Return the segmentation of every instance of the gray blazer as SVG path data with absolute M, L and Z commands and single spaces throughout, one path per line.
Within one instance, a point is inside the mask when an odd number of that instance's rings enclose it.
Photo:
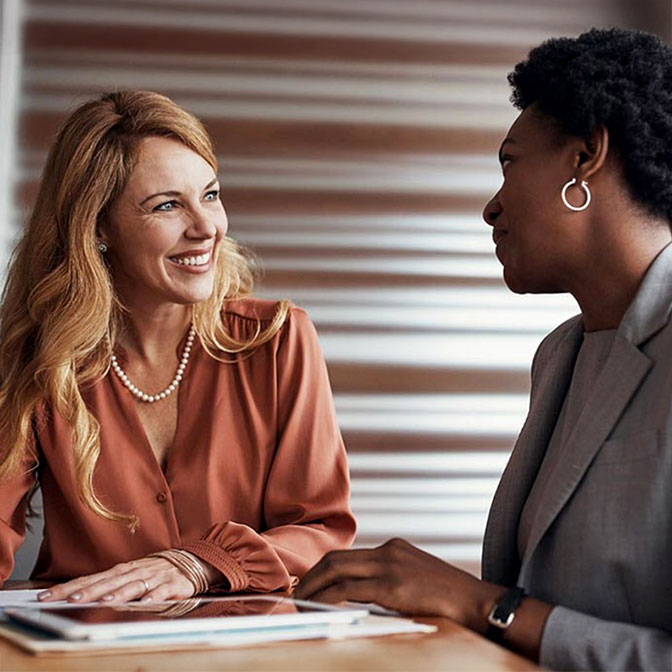
M 532 367 L 532 386 L 529 413 L 493 500 L 483 543 L 482 578 L 507 586 L 522 585 L 531 595 L 555 605 L 543 633 L 540 663 L 553 669 L 672 669 L 672 320 L 672 245 L 668 245 L 655 259 L 618 328 L 609 358 L 595 384 L 594 391 L 572 431 L 563 463 L 541 502 L 545 515 L 538 516 L 522 559 L 516 546 L 520 514 L 539 468 L 567 391 L 583 333 L 582 316 L 571 318 L 546 337 L 538 349 Z

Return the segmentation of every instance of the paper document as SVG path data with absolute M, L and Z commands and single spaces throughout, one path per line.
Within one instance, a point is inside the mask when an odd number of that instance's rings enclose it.
M 214 598 L 201 597 L 176 602 L 151 605 L 132 603 L 121 605 L 75 605 L 63 602 L 54 610 L 55 603 L 37 603 L 38 590 L 17 591 L 0 591 L 0 636 L 37 655 L 61 653 L 111 653 L 123 651 L 177 651 L 246 646 L 269 642 L 318 639 L 341 639 L 435 632 L 435 627 L 406 619 L 387 616 L 370 615 L 358 604 L 356 610 L 342 609 L 274 596 L 233 596 Z M 91 628 L 99 628 L 109 621 L 106 627 L 125 628 L 128 620 L 131 635 L 85 639 L 70 639 L 39 625 L 46 617 L 65 620 L 67 625 L 86 623 L 89 615 L 93 617 Z M 149 623 L 164 623 L 159 634 L 158 627 L 146 633 L 142 630 Z M 10 611 L 14 608 L 12 621 L 4 610 Z M 232 627 L 223 630 L 227 620 Z M 256 629 L 251 626 L 258 621 Z
M 369 616 L 361 621 L 350 624 L 318 625 L 297 630 L 289 628 L 263 632 L 201 633 L 131 638 L 103 641 L 84 640 L 76 641 L 64 639 L 24 627 L 17 623 L 0 623 L 0 637 L 11 641 L 23 649 L 37 655 L 51 655 L 59 653 L 107 655 L 122 652 L 137 652 L 202 650 L 206 648 L 225 648 L 275 642 L 318 639 L 340 639 L 374 637 L 397 634 L 429 634 L 438 630 L 435 626 L 418 623 L 405 619 L 376 616 Z
M 37 601 L 37 596 L 42 590 L 31 589 L 29 590 L 0 590 L 0 609 L 7 607 L 31 606 L 33 604 L 43 604 Z M 68 604 L 65 600 L 46 603 L 51 605 Z

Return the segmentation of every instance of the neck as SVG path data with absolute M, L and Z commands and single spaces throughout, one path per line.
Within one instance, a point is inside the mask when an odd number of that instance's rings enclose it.
M 148 364 L 154 364 L 165 365 L 169 357 L 175 357 L 175 351 L 181 339 L 185 336 L 191 321 L 191 307 L 177 304 L 165 304 L 161 306 L 156 306 L 153 310 L 147 309 L 130 308 L 127 317 L 125 328 L 119 336 L 119 342 L 130 355 Z
M 584 273 L 571 291 L 580 306 L 586 331 L 594 331 L 617 328 L 633 300 L 650 265 L 663 248 L 671 242 L 672 238 L 669 228 L 665 226 L 645 231 L 646 235 L 634 236 L 625 236 L 622 240 L 610 239 L 611 244 L 604 245 L 589 255 L 590 263 L 584 265 Z

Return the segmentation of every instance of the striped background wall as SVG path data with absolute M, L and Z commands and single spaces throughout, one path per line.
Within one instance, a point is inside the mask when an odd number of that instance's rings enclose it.
M 456 2 L 433 0 L 26 0 L 19 143 L 19 178 L 15 233 L 30 206 L 48 145 L 68 109 L 98 91 L 118 87 L 160 90 L 202 118 L 213 136 L 220 158 L 223 195 L 233 235 L 259 252 L 266 270 L 262 296 L 289 297 L 308 310 L 318 329 L 329 366 L 339 418 L 350 453 L 354 508 L 359 521 L 358 545 L 376 544 L 395 534 L 476 572 L 487 508 L 526 410 L 530 361 L 541 336 L 576 310 L 572 300 L 561 296 L 513 296 L 503 286 L 488 227 L 480 220 L 481 207 L 501 183 L 495 152 L 514 115 L 504 75 L 533 46 L 551 35 L 575 34 L 591 26 L 632 22 L 613 0 L 533 0 Z M 28 549 L 19 572 L 26 573 Z

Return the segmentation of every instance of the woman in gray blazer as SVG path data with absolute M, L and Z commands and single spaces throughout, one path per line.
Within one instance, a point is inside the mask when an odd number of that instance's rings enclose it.
M 375 549 L 329 553 L 303 580 L 295 595 L 328 601 L 347 599 L 378 603 L 409 614 L 444 615 L 555 669 L 672 669 L 672 292 L 672 48 L 650 34 L 615 29 L 590 31 L 574 39 L 551 39 L 535 49 L 509 76 L 515 105 L 522 111 L 499 148 L 504 183 L 484 209 L 508 287 L 517 293 L 572 292 L 582 313 L 559 327 L 542 342 L 533 362 L 530 410 L 492 504 L 484 542 L 482 581 L 398 539 Z

